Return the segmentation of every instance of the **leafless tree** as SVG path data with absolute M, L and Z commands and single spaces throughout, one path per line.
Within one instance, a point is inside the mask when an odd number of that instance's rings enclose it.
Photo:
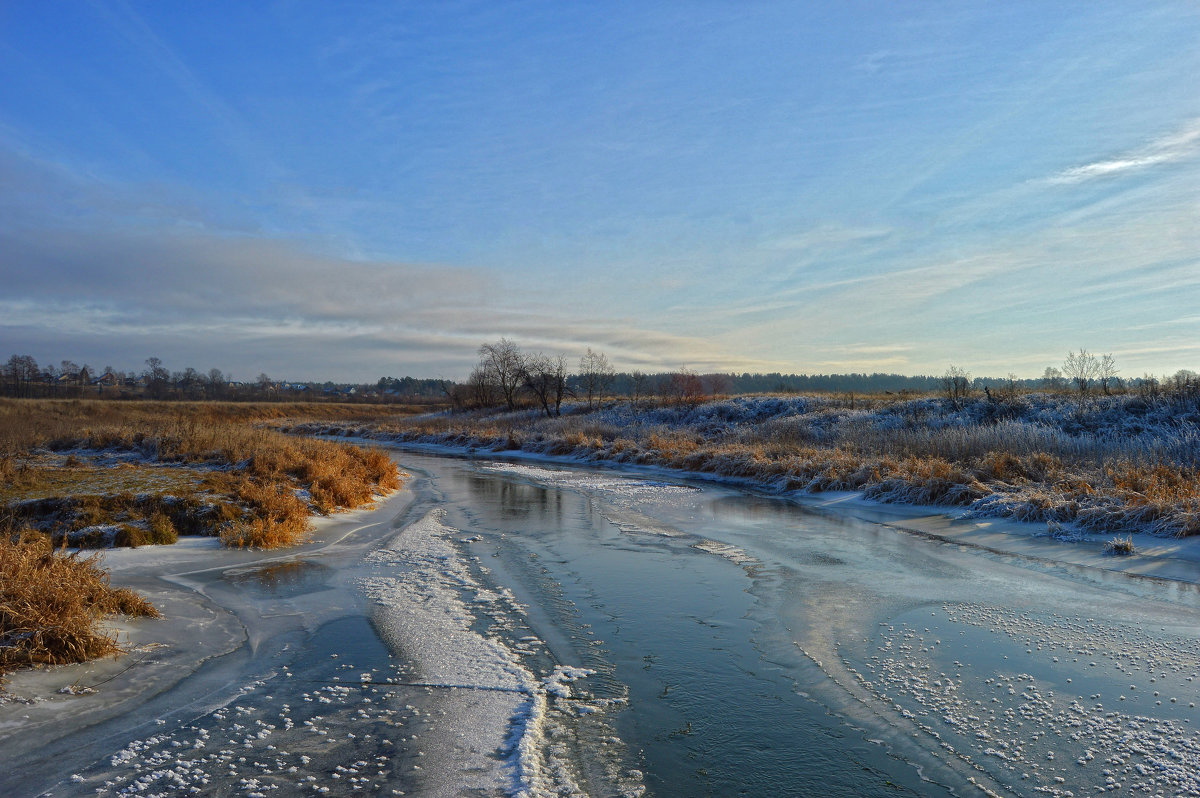
M 211 368 L 208 373 L 205 382 L 205 391 L 210 398 L 220 398 L 225 396 L 228 391 L 228 379 L 219 368 Z
M 30 355 L 17 355 L 13 354 L 7 362 L 4 368 L 4 373 L 12 387 L 12 391 L 15 396 L 32 396 L 32 383 L 38 378 L 39 372 L 36 360 Z
M 1019 378 L 1015 373 L 1009 372 L 1005 379 L 1001 381 L 998 387 L 997 393 L 1000 399 L 1004 401 L 1012 401 L 1019 395 Z
M 637 407 L 642 398 L 648 395 L 649 391 L 649 380 L 647 375 L 639 370 L 634 370 L 630 376 L 630 402 L 632 406 Z
M 467 401 L 477 407 L 486 408 L 495 405 L 497 401 L 498 386 L 493 380 L 489 369 L 481 363 L 473 369 L 466 384 L 467 396 Z
M 722 373 L 714 373 L 706 375 L 703 379 L 708 395 L 717 396 L 728 394 L 732 385 L 731 375 L 727 375 Z
M 1180 369 L 1166 381 L 1172 393 L 1177 397 L 1200 397 L 1200 375 L 1189 369 Z
M 970 391 L 970 375 L 963 369 L 951 364 L 941 379 L 943 390 L 955 409 L 961 408 Z
M 1069 351 L 1063 365 L 1063 374 L 1074 383 L 1080 395 L 1081 400 L 1087 396 L 1093 381 L 1097 379 L 1099 375 L 1100 364 L 1096 357 L 1083 348 L 1077 353 Z
M 510 411 L 516 408 L 516 394 L 522 383 L 525 370 L 525 357 L 516 344 L 504 337 L 494 344 L 484 344 L 479 348 L 480 364 L 488 381 L 497 387 Z
M 1149 373 L 1145 373 L 1141 378 L 1135 381 L 1137 391 L 1141 396 L 1151 399 L 1155 399 L 1159 396 L 1160 390 L 1160 383 L 1157 377 Z
M 684 366 L 680 371 L 666 375 L 661 380 L 659 390 L 665 404 L 669 403 L 682 404 L 693 408 L 703 400 L 704 394 L 703 382 L 697 374 Z
M 1105 395 L 1110 395 L 1110 381 L 1114 380 L 1119 371 L 1116 366 L 1114 356 L 1110 353 L 1101 355 L 1097 364 L 1097 378 Z
M 580 387 L 586 399 L 589 410 L 602 401 L 604 393 L 611 384 L 615 376 L 614 371 L 606 356 L 602 353 L 594 351 L 589 347 L 580 362 L 580 373 L 579 377 Z
M 522 375 L 522 383 L 536 398 L 548 417 L 561 416 L 561 404 L 568 391 L 565 357 L 561 355 L 553 357 L 537 353 L 527 357 Z
M 161 398 L 166 395 L 170 382 L 170 373 L 163 365 L 161 359 L 155 357 L 151 357 L 146 360 L 146 368 L 143 373 L 146 383 L 147 394 L 152 398 Z

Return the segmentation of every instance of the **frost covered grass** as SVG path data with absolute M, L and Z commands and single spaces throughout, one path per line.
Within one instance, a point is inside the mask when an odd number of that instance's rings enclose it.
M 1104 547 L 1105 553 L 1115 555 L 1131 555 L 1136 553 L 1136 548 L 1131 535 L 1123 537 L 1117 536 L 1105 542 Z
M 96 556 L 84 557 L 56 552 L 40 537 L 12 539 L 0 536 L 0 639 L 0 674 L 15 667 L 36 664 L 61 664 L 79 662 L 118 653 L 119 649 L 115 634 L 101 627 L 102 620 L 116 614 L 157 618 L 158 612 L 149 602 L 130 590 L 112 587 Z
M 561 418 L 547 419 L 532 411 L 451 413 L 364 424 L 301 425 L 298 430 L 379 437 L 497 451 L 518 450 L 597 461 L 651 465 L 748 479 L 780 491 L 854 490 L 879 501 L 960 506 L 976 517 L 1006 517 L 1041 523 L 1052 522 L 1082 532 L 1148 532 L 1169 536 L 1200 535 L 1200 397 L 1184 393 L 1157 396 L 1095 396 L 1083 401 L 1071 395 L 1036 393 L 953 403 L 939 398 L 800 396 L 760 396 L 723 399 L 695 405 L 640 406 L 617 401 L 590 412 L 583 406 L 568 407 Z
M 265 547 L 290 545 L 304 538 L 312 511 L 326 513 L 369 503 L 375 495 L 400 486 L 399 471 L 382 452 L 330 442 L 298 439 L 261 426 L 284 417 L 362 420 L 380 417 L 379 409 L 332 405 L 178 404 L 100 401 L 0 400 L 0 532 L 33 527 L 58 544 L 77 546 L 133 545 L 174 542 L 178 534 L 218 534 L 227 545 Z

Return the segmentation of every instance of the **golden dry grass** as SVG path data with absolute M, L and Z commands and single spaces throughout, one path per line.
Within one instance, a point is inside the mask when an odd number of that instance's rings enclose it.
M 877 427 L 860 412 L 897 404 L 897 397 L 856 397 L 854 404 L 822 398 L 804 419 L 783 418 L 758 424 L 715 426 L 715 430 L 640 423 L 636 414 L 619 424 L 620 415 L 576 414 L 548 421 L 526 414 L 471 413 L 381 421 L 360 428 L 382 436 L 496 450 L 520 448 L 544 453 L 652 465 L 745 478 L 786 490 L 859 490 L 880 501 L 966 506 L 971 514 L 1012 517 L 1020 520 L 1074 524 L 1081 530 L 1100 532 L 1148 531 L 1173 537 L 1200 534 L 1200 471 L 1178 453 L 1186 446 L 1169 441 L 1130 442 L 1109 436 L 1070 435 L 1048 428 L 1000 421 L 961 426 L 927 425 L 916 416 L 903 426 Z M 941 412 L 926 405 L 911 405 L 925 413 Z
M 57 543 L 68 539 L 72 545 L 134 545 L 173 541 L 177 534 L 217 534 L 230 546 L 276 547 L 300 542 L 307 531 L 310 511 L 327 512 L 360 506 L 400 485 L 399 471 L 384 453 L 345 444 L 292 437 L 263 425 L 288 421 L 361 421 L 394 417 L 405 408 L 362 405 L 120 402 L 88 400 L 0 400 L 0 507 L 7 506 L 8 522 L 0 517 L 0 529 L 32 524 L 48 532 Z M 88 459 L 103 451 L 136 454 L 133 462 L 97 464 Z
M 400 473 L 384 452 L 332 442 L 295 438 L 261 425 L 284 421 L 361 421 L 395 417 L 399 409 L 354 405 L 171 404 L 147 402 L 0 399 L 0 673 L 18 666 L 77 662 L 118 653 L 117 639 L 101 622 L 116 613 L 157 617 L 157 610 L 130 590 L 113 588 L 97 557 L 67 555 L 53 546 L 133 546 L 174 542 L 179 534 L 217 534 L 228 546 L 274 548 L 304 541 L 312 511 L 328 512 L 368 504 L 376 494 L 400 487 Z
M 128 589 L 113 588 L 96 555 L 84 557 L 56 552 L 40 537 L 10 538 L 3 535 L 0 539 L 0 651 L 0 674 L 15 667 L 36 664 L 63 664 L 84 661 L 117 653 L 119 649 L 115 633 L 102 628 L 101 621 L 116 614 L 156 618 L 160 614 L 149 602 Z

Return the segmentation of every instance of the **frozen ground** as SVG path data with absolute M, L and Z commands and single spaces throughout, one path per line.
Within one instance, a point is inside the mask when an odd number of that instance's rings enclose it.
M 369 794 L 515 796 L 586 795 L 1095 795 L 1199 795 L 1200 600 L 1189 550 L 1120 559 L 1032 534 L 1035 529 L 866 502 L 850 494 L 817 496 L 809 506 L 664 472 L 561 467 L 546 460 L 477 461 L 409 453 L 397 456 L 415 476 L 412 489 L 375 509 L 323 520 L 314 543 L 282 553 L 226 552 L 205 539 L 107 554 L 114 581 L 146 592 L 168 618 L 126 625 L 131 655 L 90 665 L 18 674 L 11 691 L 34 702 L 0 704 L 0 795 L 236 795 Z
M 386 784 L 407 784 L 404 748 L 378 730 L 418 722 L 406 705 L 422 699 L 421 689 L 382 686 L 402 679 L 402 664 L 380 644 L 365 618 L 365 602 L 351 575 L 367 553 L 396 532 L 392 522 L 413 498 L 402 492 L 380 502 L 378 507 L 319 520 L 313 542 L 281 553 L 225 550 L 208 538 L 184 538 L 177 545 L 110 551 L 104 555 L 114 583 L 137 588 L 161 609 L 165 619 L 128 622 L 119 627 L 130 654 L 89 664 L 15 673 L 7 688 L 19 700 L 0 705 L 0 740 L 7 766 L 0 771 L 0 795 L 165 794 L 198 790 L 204 794 L 233 794 L 294 788 L 303 780 L 334 790 L 350 781 L 338 768 L 348 768 L 380 778 L 374 758 L 387 753 Z M 362 673 L 372 674 L 375 685 L 361 682 Z
M 810 507 L 714 484 L 688 484 L 666 474 L 624 474 L 521 459 L 517 462 L 483 461 L 460 469 L 502 477 L 508 488 L 485 488 L 477 475 L 467 479 L 475 528 L 510 538 L 581 610 L 630 689 L 631 745 L 644 746 L 648 789 L 662 795 L 755 793 L 766 782 L 775 795 L 868 794 L 894 792 L 1013 795 L 1199 795 L 1200 704 L 1200 601 L 1189 547 L 1123 560 L 1037 535 L 1034 525 L 952 518 L 923 508 L 880 506 L 849 494 L 822 497 Z M 876 741 L 895 765 L 882 764 L 847 742 L 855 736 Z M 799 694 L 845 724 L 841 732 L 822 726 Z M 728 570 L 692 557 L 714 554 L 738 567 Z M 1138 571 L 1171 576 L 1171 581 L 1139 579 Z
M 405 493 L 382 502 L 379 507 L 318 520 L 314 543 L 280 553 L 222 550 L 213 539 L 184 538 L 178 545 L 106 552 L 114 583 L 134 586 L 162 608 L 165 620 L 128 622 L 120 628 L 130 654 L 86 665 L 20 672 L 9 681 L 10 700 L 0 704 L 0 744 L 6 752 L 0 795 L 262 795 L 333 794 L 528 796 L 603 794 L 637 796 L 643 792 L 637 771 L 624 767 L 624 750 L 605 716 L 621 699 L 590 696 L 585 686 L 590 671 L 558 661 L 523 620 L 523 609 L 508 591 L 485 585 L 483 571 L 465 552 L 464 533 L 443 525 L 429 495 Z M 600 753 L 578 766 L 577 750 L 601 738 Z

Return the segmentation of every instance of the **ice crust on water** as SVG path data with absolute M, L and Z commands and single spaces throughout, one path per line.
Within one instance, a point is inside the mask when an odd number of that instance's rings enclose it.
M 759 560 L 740 547 L 712 540 L 703 540 L 691 546 L 696 549 L 725 558 L 736 564 L 744 566 L 759 564 Z
M 509 474 L 552 486 L 580 491 L 604 498 L 604 506 L 598 508 L 603 517 L 627 534 L 644 534 L 676 538 L 696 538 L 692 534 L 662 523 L 638 511 L 637 506 L 644 502 L 661 503 L 674 497 L 681 498 L 693 496 L 701 491 L 697 487 L 672 484 L 667 482 L 628 476 L 611 476 L 588 472 L 565 471 L 520 464 L 490 463 L 481 467 L 486 471 Z M 743 567 L 759 565 L 759 560 L 738 546 L 710 539 L 701 539 L 692 544 L 692 548 L 721 557 Z
M 481 465 L 481 470 L 496 473 L 503 473 L 558 487 L 637 499 L 642 498 L 660 498 L 671 495 L 688 495 L 698 492 L 699 488 L 657 480 L 634 477 L 554 469 L 522 464 L 493 462 Z
M 274 697 L 268 681 L 259 681 L 241 688 L 228 705 L 220 707 L 175 730 L 132 741 L 108 757 L 107 765 L 71 775 L 66 781 L 73 789 L 52 793 L 156 797 L 175 795 L 231 794 L 248 796 L 363 793 L 386 793 L 402 776 L 396 772 L 392 756 L 378 754 L 379 749 L 392 753 L 394 742 L 379 733 L 421 722 L 412 706 L 402 710 L 395 707 L 395 688 L 377 686 L 391 677 L 371 672 L 371 684 L 317 686 L 296 700 L 296 707 Z
M 421 681 L 458 689 L 447 694 L 439 705 L 446 714 L 443 732 L 425 738 L 423 749 L 430 759 L 428 770 L 438 773 L 437 782 L 425 785 L 427 794 L 452 796 L 473 792 L 530 797 L 584 795 L 571 769 L 569 755 L 557 738 L 563 735 L 553 703 L 572 697 L 571 683 L 591 673 L 585 669 L 560 666 L 542 678 L 534 675 L 501 637 L 476 630 L 480 614 L 496 618 L 521 611 L 510 591 L 488 591 L 479 583 L 453 542 L 463 534 L 443 524 L 444 512 L 436 509 L 403 530 L 388 547 L 372 553 L 371 560 L 387 574 L 368 578 L 362 584 L 379 607 L 378 625 L 385 637 L 409 658 Z
M 884 625 L 875 653 L 859 668 L 847 661 L 844 666 L 875 699 L 926 734 L 943 751 L 983 770 L 1009 789 L 1063 797 L 1106 794 L 1200 795 L 1200 731 L 1191 724 L 1200 717 L 1171 699 L 1177 696 L 1195 698 L 1194 678 L 1200 667 L 1200 653 L 1194 640 L 1151 637 L 1136 629 L 1096 623 L 1094 619 L 1037 615 L 989 605 L 954 603 L 941 607 L 948 626 L 932 631 L 909 622 Z M 998 650 L 1015 652 L 1003 658 L 1004 667 L 981 673 L 967 661 L 944 661 L 942 639 L 959 624 L 979 628 L 994 636 Z M 1164 706 L 1158 691 L 1132 711 L 1118 711 L 1125 694 L 1080 691 L 1079 682 L 1111 684 L 1118 676 L 1132 683 L 1122 687 L 1130 694 L 1160 685 L 1169 702 Z M 1025 667 L 1044 673 L 1038 677 L 1025 671 Z

